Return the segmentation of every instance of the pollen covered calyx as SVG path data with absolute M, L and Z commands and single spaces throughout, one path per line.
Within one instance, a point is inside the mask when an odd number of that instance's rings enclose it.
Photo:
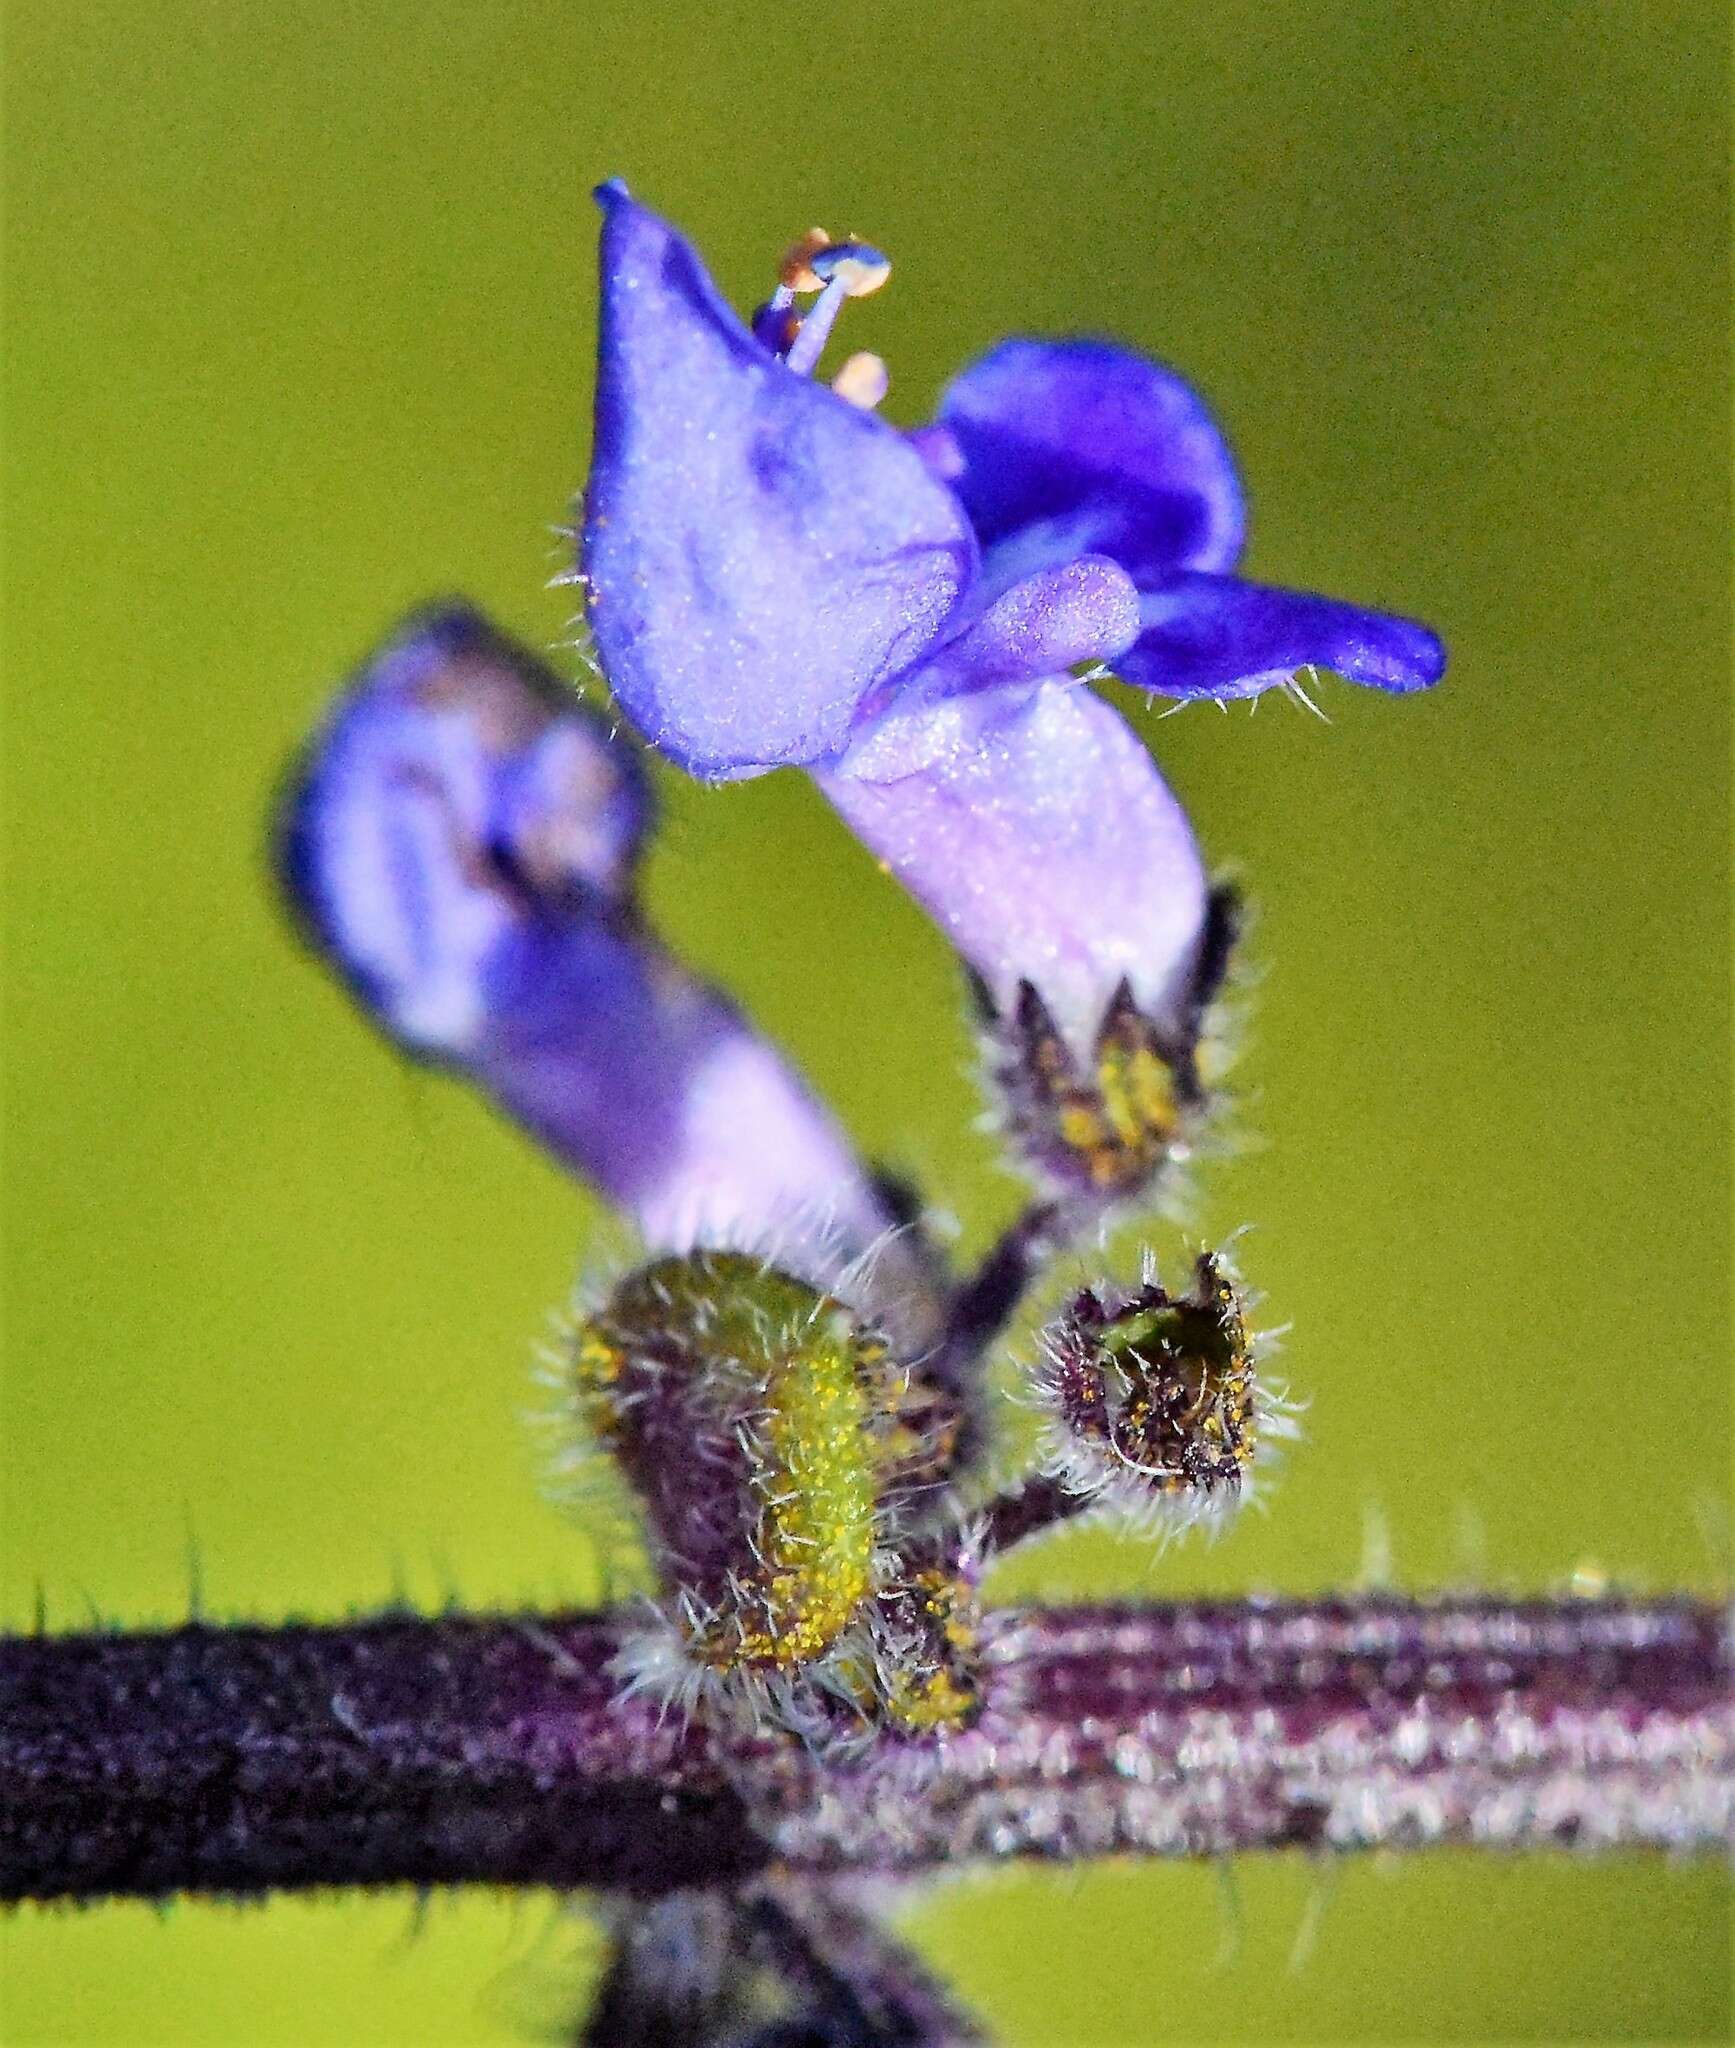
M 919 1529 L 923 1501 L 943 1480 L 953 1459 L 960 1420 L 945 1395 L 896 1358 L 885 1335 L 837 1295 L 742 1252 L 705 1250 L 659 1259 L 625 1278 L 572 1333 L 570 1395 L 587 1436 L 615 1459 L 641 1510 L 660 1585 L 655 1622 L 629 1646 L 629 1677 L 688 1706 L 733 1705 L 813 1735 L 834 1726 L 927 1728 L 961 1723 L 973 1707 L 967 1664 L 974 1590 L 935 1563 Z
M 1166 1037 L 1138 1008 L 1124 983 L 1110 1002 L 1087 1059 L 1078 1058 L 1033 985 L 1024 983 L 1014 1015 L 995 1024 L 991 1044 L 991 1076 L 1005 1106 L 1011 1137 L 1042 1178 L 1061 1192 L 1111 1199 L 1136 1196 L 1184 1152 L 1206 1103 L 1188 1047 Z

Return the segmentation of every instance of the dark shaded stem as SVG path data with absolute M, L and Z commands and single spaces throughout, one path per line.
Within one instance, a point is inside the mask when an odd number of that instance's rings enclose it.
M 1036 1277 L 1068 1240 L 1071 1224 L 1061 1205 L 1041 1200 L 1028 1205 L 994 1243 L 975 1270 L 959 1283 L 952 1294 L 944 1329 L 924 1369 L 925 1375 L 957 1405 L 964 1420 L 960 1449 L 963 1462 L 971 1462 L 982 1447 L 983 1360 L 1019 1309 Z
M 1062 1486 L 1057 1480 L 1040 1474 L 993 1498 L 981 1512 L 978 1538 L 983 1555 L 990 1559 L 1033 1537 L 1045 1533 L 1083 1513 L 1093 1505 L 1089 1498 Z
M 1687 1601 L 1377 1600 L 1000 1611 L 987 1622 L 985 1708 L 977 1727 L 933 1745 L 886 1744 L 861 1759 L 821 1762 L 781 1740 L 712 1736 L 613 1695 L 613 1626 L 598 1616 L 411 1619 L 0 1641 L 0 1896 L 16 1899 L 408 1883 L 605 1887 L 650 1895 L 689 1885 L 740 1884 L 768 1864 L 823 1874 L 909 1871 L 976 1858 L 1218 1854 L 1270 1846 L 1706 1849 L 1729 1838 L 1735 1807 L 1729 1647 L 1718 1609 Z
M 704 1744 L 648 1711 L 617 1707 L 606 1667 L 616 1642 L 612 1627 L 594 1615 L 551 1618 L 388 1618 L 328 1626 L 190 1627 L 159 1634 L 105 1634 L 0 1643 L 0 1897 L 252 1891 L 325 1884 L 456 1883 L 595 1885 L 646 1893 L 746 1876 L 768 1855 Z
M 742 1935 L 740 1903 L 735 1895 L 719 1890 L 683 1892 L 617 1909 L 611 1954 L 578 2041 L 578 2048 L 714 2048 L 717 2042 L 742 2039 L 752 2006 L 751 1964 Z
M 755 2048 L 776 2048 L 783 2043 L 823 2043 L 825 2048 L 975 2048 L 986 2038 L 912 1952 L 871 1915 L 842 1894 L 838 1883 L 816 1883 L 806 1877 L 770 1875 L 756 1883 L 742 1901 L 743 1919 L 755 1936 L 769 1966 L 795 1995 L 799 2016 L 756 2037 Z
M 906 1945 L 843 1892 L 848 1880 L 820 1881 L 809 1876 L 769 1873 L 735 1890 L 683 1891 L 655 1900 L 610 1903 L 605 1912 L 613 1938 L 609 1960 L 578 2048 L 847 2048 L 975 2048 L 984 2038 Z

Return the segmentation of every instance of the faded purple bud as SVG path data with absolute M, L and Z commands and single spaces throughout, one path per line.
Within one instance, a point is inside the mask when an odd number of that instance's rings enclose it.
M 649 795 L 634 755 L 541 664 L 464 605 L 417 615 L 364 665 L 298 766 L 284 816 L 279 868 L 305 933 L 371 1017 L 408 1053 L 458 1072 L 635 1220 L 652 1246 L 685 1246 L 704 1234 L 760 1244 L 824 1244 L 854 1257 L 888 1236 L 894 1220 L 840 1131 L 780 1057 L 720 993 L 688 974 L 648 931 L 633 899 L 633 866 L 649 820 Z M 890 1291 L 920 1292 L 918 1261 L 895 1240 L 885 1245 L 881 1272 Z

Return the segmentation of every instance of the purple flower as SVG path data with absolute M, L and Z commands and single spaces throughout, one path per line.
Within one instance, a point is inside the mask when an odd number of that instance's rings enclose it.
M 650 820 L 650 795 L 635 757 L 537 661 L 460 604 L 414 617 L 363 666 L 295 773 L 280 841 L 282 882 L 306 934 L 373 1019 L 409 1054 L 459 1072 L 634 1220 L 653 1246 L 682 1248 L 696 1237 L 860 1254 L 886 1235 L 893 1218 L 839 1130 L 784 1062 L 719 992 L 690 976 L 648 930 L 634 903 L 634 869 Z M 887 1254 L 892 1267 L 915 1262 L 901 1244 Z
M 1411 621 L 1236 579 L 1244 506 L 1227 447 L 1198 399 L 1169 371 L 1103 341 L 1007 341 L 954 380 L 932 425 L 906 435 L 874 416 L 884 369 L 856 356 L 830 389 L 808 377 L 843 299 L 881 281 L 888 267 L 876 251 L 813 237 L 793 251 L 778 292 L 749 327 L 725 305 L 690 245 L 615 183 L 603 186 L 602 303 L 594 459 L 584 507 L 583 570 L 595 649 L 615 696 L 650 742 L 697 777 L 722 780 L 802 764 L 853 829 L 934 915 L 979 978 L 1025 1147 L 1061 1186 L 1130 1193 L 1181 1145 L 1185 1115 L 1203 1099 L 1193 1059 L 1201 1015 L 1226 962 L 1227 940 L 1188 821 L 1137 737 L 1071 670 L 1104 662 L 1141 687 L 1175 697 L 1254 695 L 1315 664 L 1389 691 L 1426 687 L 1444 666 L 1439 641 Z M 793 303 L 802 288 L 820 293 L 803 320 Z

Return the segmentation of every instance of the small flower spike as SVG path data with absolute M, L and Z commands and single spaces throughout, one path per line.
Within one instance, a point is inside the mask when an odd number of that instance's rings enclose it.
M 1199 400 L 1172 372 L 1104 342 L 1005 342 L 952 383 L 934 424 L 905 435 L 876 416 L 887 378 L 878 357 L 851 356 L 830 388 L 810 377 L 846 300 L 882 283 L 890 267 L 879 251 L 814 230 L 787 254 L 774 293 L 748 326 L 725 305 L 692 247 L 615 182 L 602 187 L 602 309 L 594 452 L 581 543 L 589 625 L 610 687 L 649 741 L 697 777 L 723 779 L 803 764 L 857 835 L 934 915 L 974 973 L 989 1013 L 990 1059 L 1024 1154 L 1052 1192 L 1102 1202 L 1140 1194 L 1186 1148 L 1205 1101 L 1195 1053 L 1205 1011 L 1226 966 L 1231 906 L 1213 896 L 1186 815 L 1121 717 L 1075 679 L 1080 667 L 1106 664 L 1140 686 L 1177 697 L 1254 695 L 1315 664 L 1390 691 L 1423 688 L 1442 672 L 1439 642 L 1412 622 L 1234 578 L 1246 521 L 1228 448 Z
M 459 1073 L 633 1219 L 651 1246 L 686 1248 L 699 1232 L 726 1230 L 734 1239 L 824 1244 L 852 1257 L 887 1239 L 893 1218 L 839 1130 L 784 1062 L 721 994 L 690 976 L 649 933 L 634 901 L 634 869 L 650 820 L 649 791 L 635 757 L 540 664 L 464 604 L 415 615 L 364 665 L 295 769 L 279 835 L 279 874 L 304 934 L 366 1012 L 407 1053 Z M 887 1284 L 916 1283 L 917 1257 L 904 1239 L 882 1245 Z

